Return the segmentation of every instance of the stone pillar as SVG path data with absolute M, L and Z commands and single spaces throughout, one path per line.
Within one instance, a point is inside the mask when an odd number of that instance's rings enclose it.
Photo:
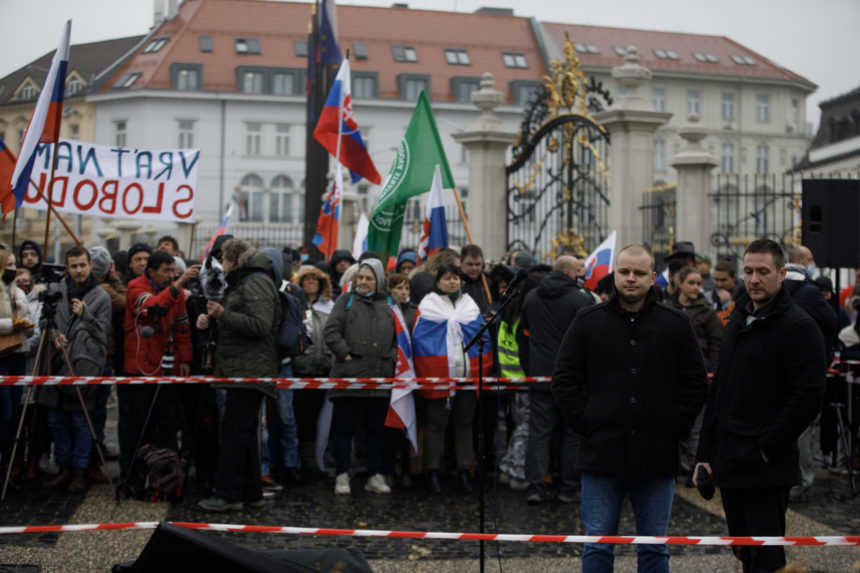
M 701 142 L 707 134 L 698 123 L 700 118 L 697 114 L 690 114 L 686 125 L 678 131 L 687 144 L 669 163 L 678 171 L 678 184 L 676 194 L 676 241 L 693 241 L 697 253 L 707 254 L 711 251 L 710 238 L 710 203 L 708 195 L 710 187 L 710 172 L 719 162 L 703 147 Z
M 360 210 L 359 197 L 357 193 L 349 192 L 344 192 L 341 199 L 341 214 L 338 235 L 337 249 L 345 249 L 351 252 L 360 215 Z
M 632 45 L 627 50 L 624 64 L 613 68 L 612 75 L 628 92 L 619 97 L 611 108 L 595 115 L 595 119 L 610 132 L 609 161 L 609 195 L 608 226 L 607 233 L 616 230 L 619 249 L 623 245 L 643 241 L 643 215 L 639 208 L 642 204 L 642 192 L 653 186 L 653 143 L 655 131 L 672 117 L 671 113 L 653 111 L 647 87 L 650 83 L 651 71 L 639 64 L 638 50 Z
M 200 237 L 196 237 L 195 231 L 199 226 L 201 219 L 198 218 L 190 222 L 181 222 L 177 223 L 176 239 L 179 244 L 180 249 L 186 256 L 186 258 L 196 258 L 200 253 L 193 252 L 192 238 L 199 242 Z
M 138 222 L 131 220 L 118 220 L 112 225 L 118 232 L 120 237 L 119 246 L 119 250 L 127 250 L 132 244 L 132 237 L 141 229 L 142 225 Z
M 479 118 L 465 131 L 453 134 L 453 139 L 467 148 L 469 172 L 468 178 L 469 202 L 472 206 L 469 212 L 469 225 L 474 243 L 482 247 L 486 260 L 500 260 L 505 253 L 507 245 L 507 187 L 505 169 L 505 155 L 507 148 L 517 140 L 517 133 L 507 131 L 501 121 L 492 111 L 504 101 L 504 94 L 493 87 L 495 83 L 491 73 L 487 72 L 482 75 L 481 89 L 471 94 L 471 101 L 481 112 Z

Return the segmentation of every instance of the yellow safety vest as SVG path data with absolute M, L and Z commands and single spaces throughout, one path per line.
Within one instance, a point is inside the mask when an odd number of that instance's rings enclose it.
M 516 334 L 520 320 L 518 316 L 512 327 L 504 319 L 500 323 L 497 340 L 498 356 L 501 377 L 509 378 L 520 378 L 526 376 L 520 364 Z

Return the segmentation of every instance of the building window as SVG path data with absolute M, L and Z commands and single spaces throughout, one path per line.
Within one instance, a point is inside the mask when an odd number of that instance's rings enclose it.
M 688 115 L 694 113 L 701 116 L 700 92 L 696 90 L 688 90 L 687 95 L 687 111 Z
M 532 96 L 539 88 L 541 84 L 539 82 L 515 80 L 510 83 L 511 92 L 514 105 L 525 106 L 529 103 Z
M 277 123 L 276 126 L 275 145 L 276 155 L 279 156 L 284 157 L 289 155 L 290 131 L 290 124 Z
M 121 147 L 126 146 L 127 142 L 127 120 L 115 120 L 114 123 L 114 142 L 116 146 Z
M 272 93 L 276 95 L 293 95 L 295 92 L 295 78 L 294 74 L 286 73 L 275 73 L 272 77 Z
M 368 59 L 368 53 L 367 48 L 365 44 L 360 42 L 353 42 L 353 54 L 356 60 L 364 60 Z
M 731 143 L 722 143 L 721 170 L 724 173 L 735 173 L 735 146 Z
M 580 53 L 591 54 L 599 54 L 600 52 L 598 47 L 592 44 L 576 43 L 574 45 L 576 52 Z
M 80 133 L 80 129 L 78 124 L 71 124 L 69 127 L 69 138 L 72 139 L 78 139 Z
M 378 78 L 376 73 L 365 73 L 353 72 L 351 89 L 352 89 L 352 98 L 368 99 L 377 97 L 377 84 Z
M 721 116 L 724 121 L 733 121 L 735 118 L 735 93 L 724 92 L 722 95 Z
M 758 95 L 756 98 L 756 118 L 758 122 L 762 123 L 766 123 L 770 121 L 769 104 L 769 95 Z
M 666 171 L 666 151 L 665 140 L 659 139 L 654 140 L 654 167 L 655 171 Z
M 294 219 L 295 213 L 295 204 L 303 198 L 295 193 L 292 180 L 288 177 L 284 175 L 278 175 L 273 179 L 269 196 L 269 209 L 268 218 L 269 222 L 278 223 L 300 223 L 303 221 Z
M 451 79 L 451 87 L 454 99 L 457 103 L 471 103 L 471 94 L 480 89 L 480 79 L 476 78 L 462 77 L 455 77 Z
M 189 149 L 194 147 L 194 120 L 180 119 L 178 122 L 178 149 Z
M 653 88 L 652 92 L 652 96 L 653 106 L 654 110 L 658 112 L 665 112 L 666 108 L 665 101 L 665 88 Z
M 248 122 L 246 125 L 246 156 L 259 156 L 261 149 L 261 124 L 258 122 Z
M 308 41 L 306 40 L 294 40 L 294 48 L 296 57 L 300 57 L 304 58 L 308 57 L 309 52 Z
M 201 86 L 200 77 L 200 69 L 189 67 L 176 67 L 174 71 L 174 86 L 177 91 L 194 91 L 199 90 Z
M 264 93 L 264 74 L 260 72 L 245 71 L 242 75 L 242 82 L 241 84 L 243 93 L 260 94 Z
M 243 222 L 263 222 L 263 182 L 260 177 L 254 174 L 248 174 L 242 180 L 240 186 L 239 220 Z
M 18 95 L 18 99 L 25 100 L 35 98 L 39 90 L 32 83 L 28 83 L 19 90 Z
M 508 68 L 516 68 L 527 69 L 528 67 L 524 53 L 514 52 L 503 52 L 502 55 L 504 66 Z
M 234 43 L 236 54 L 260 54 L 261 52 L 259 39 L 255 38 L 237 38 Z
M 745 55 L 730 55 L 731 59 L 738 65 L 755 65 L 756 61 L 752 57 Z
M 213 51 L 213 44 L 212 37 L 208 35 L 200 35 L 199 38 L 199 48 L 200 52 L 204 53 L 208 53 Z
M 417 53 L 414 47 L 410 46 L 396 45 L 392 46 L 394 60 L 400 62 L 417 62 Z
M 77 95 L 83 88 L 83 84 L 79 78 L 75 76 L 70 78 L 67 82 L 65 88 L 65 94 L 67 97 Z
M 142 53 L 153 53 L 157 52 L 168 42 L 169 38 L 156 38 L 151 40 L 144 49 Z
M 794 131 L 800 131 L 801 119 L 799 98 L 792 98 L 791 102 L 792 110 L 791 117 L 792 127 Z
M 122 75 L 113 86 L 113 88 L 123 88 L 121 89 L 129 88 L 142 74 L 138 72 L 134 72 L 132 73 L 127 73 Z
M 766 144 L 757 146 L 756 161 L 756 174 L 767 174 L 769 171 L 769 148 Z
M 468 52 L 464 49 L 445 49 L 444 51 L 447 63 L 450 65 L 469 65 L 471 64 Z
M 400 87 L 401 99 L 409 101 L 413 101 L 417 100 L 419 95 L 422 90 L 429 94 L 429 87 L 430 77 L 426 75 L 399 74 L 398 81 Z

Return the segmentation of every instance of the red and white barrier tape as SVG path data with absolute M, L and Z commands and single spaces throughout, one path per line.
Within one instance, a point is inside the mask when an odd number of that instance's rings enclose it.
M 254 378 L 250 377 L 238 378 L 221 378 L 201 376 L 179 377 L 94 377 L 72 376 L 0 376 L 0 386 L 110 385 L 114 384 L 129 385 L 162 384 L 193 384 L 216 383 L 220 384 L 251 383 L 275 383 L 280 388 L 305 389 L 376 389 L 409 388 L 436 390 L 450 388 L 461 390 L 475 389 L 476 378 L 330 378 Z M 526 383 L 544 383 L 552 381 L 550 377 L 505 378 L 493 377 L 484 377 L 485 389 L 522 389 Z
M 686 545 L 715 546 L 860 546 L 860 536 L 784 537 L 720 537 L 712 536 L 698 537 L 604 536 L 476 533 L 401 531 L 357 529 L 339 529 L 206 523 L 178 522 L 168 522 L 174 525 L 195 530 L 214 531 L 293 534 L 392 538 L 526 542 L 571 543 Z M 38 526 L 0 527 L 0 534 L 121 530 L 138 530 L 155 529 L 160 522 L 128 522 L 122 523 L 59 525 Z

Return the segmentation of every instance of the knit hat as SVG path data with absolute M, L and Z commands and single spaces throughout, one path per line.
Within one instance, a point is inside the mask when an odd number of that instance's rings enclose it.
M 135 254 L 144 251 L 151 255 L 152 253 L 152 248 L 148 245 L 144 243 L 137 243 L 128 248 L 128 257 L 129 261 L 133 258 Z
M 108 250 L 101 246 L 95 246 L 88 249 L 92 264 L 92 273 L 97 281 L 103 282 L 109 271 L 112 259 Z

